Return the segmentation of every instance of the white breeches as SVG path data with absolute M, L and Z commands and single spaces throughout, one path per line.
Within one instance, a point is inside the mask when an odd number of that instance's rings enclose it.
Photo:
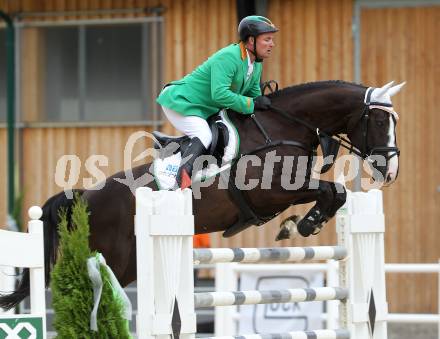
M 212 141 L 212 134 L 209 126 L 206 120 L 202 118 L 195 116 L 184 116 L 171 109 L 161 106 L 166 116 L 173 126 L 178 130 L 191 138 L 198 137 L 205 147 L 205 149 L 209 147 Z

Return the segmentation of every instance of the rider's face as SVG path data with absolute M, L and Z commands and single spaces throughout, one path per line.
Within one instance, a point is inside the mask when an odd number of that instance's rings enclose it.
M 268 58 L 271 54 L 272 50 L 275 45 L 274 41 L 274 37 L 275 33 L 270 32 L 272 33 L 264 33 L 258 36 L 256 42 L 257 53 L 259 57 L 263 59 Z

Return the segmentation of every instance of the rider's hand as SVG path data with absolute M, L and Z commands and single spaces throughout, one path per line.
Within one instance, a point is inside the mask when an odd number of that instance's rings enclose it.
M 266 110 L 270 107 L 271 103 L 271 100 L 266 96 L 262 95 L 255 98 L 254 99 L 254 110 Z

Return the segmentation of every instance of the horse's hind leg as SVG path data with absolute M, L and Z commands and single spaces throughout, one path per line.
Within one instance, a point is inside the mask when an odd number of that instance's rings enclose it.
M 335 186 L 340 184 L 338 184 L 320 180 L 318 185 L 318 189 L 315 189 L 316 193 L 316 204 L 309 211 L 302 220 L 298 221 L 298 231 L 302 236 L 307 237 L 313 234 L 317 234 L 328 220 L 333 217 L 336 212 L 345 202 L 345 189 L 338 186 Z

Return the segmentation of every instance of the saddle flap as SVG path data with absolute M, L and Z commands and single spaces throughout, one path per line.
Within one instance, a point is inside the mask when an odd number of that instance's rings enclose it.
M 239 141 L 238 134 L 234 126 L 227 116 L 226 112 L 223 109 L 218 115 L 208 119 L 208 123 L 211 127 L 213 138 L 211 147 L 208 154 L 213 155 L 218 162 L 211 164 L 198 172 L 194 176 L 194 182 L 201 181 L 216 175 L 221 172 L 229 168 L 231 161 L 237 156 L 239 149 Z M 154 161 L 154 174 L 157 184 L 160 189 L 175 189 L 176 176 L 182 159 L 181 154 L 183 154 L 189 145 L 191 139 L 187 136 L 177 137 L 171 137 L 158 132 L 152 132 L 156 139 L 156 143 L 155 148 L 159 150 L 159 155 Z
M 324 164 L 321 169 L 319 173 L 326 173 L 333 165 L 335 161 L 339 151 L 340 146 L 340 142 L 337 140 L 327 135 L 320 133 L 319 134 L 319 140 L 324 159 Z
M 229 132 L 228 128 L 222 119 L 223 119 L 222 115 L 218 114 L 209 118 L 208 123 L 210 126 L 212 134 L 212 141 L 209 150 L 209 154 L 215 156 L 220 164 L 225 151 L 225 147 L 229 144 Z

